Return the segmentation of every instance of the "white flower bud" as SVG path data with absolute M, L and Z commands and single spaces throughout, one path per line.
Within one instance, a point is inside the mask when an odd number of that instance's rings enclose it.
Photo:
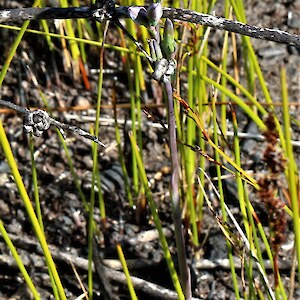
M 149 6 L 147 10 L 147 13 L 148 19 L 150 26 L 156 26 L 159 22 L 163 14 L 163 10 L 162 7 L 161 2 L 157 2 L 159 3 L 154 3 Z
M 144 7 L 130 6 L 128 9 L 129 15 L 130 17 L 136 24 L 141 25 L 148 26 L 148 21 L 147 12 L 145 8 Z

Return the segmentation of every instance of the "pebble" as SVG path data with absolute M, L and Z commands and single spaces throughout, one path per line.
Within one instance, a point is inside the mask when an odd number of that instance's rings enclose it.
M 288 12 L 287 23 L 288 27 L 296 29 L 299 29 L 300 27 L 300 15 L 291 11 Z
M 281 47 L 266 47 L 258 50 L 258 55 L 263 58 L 266 59 L 272 58 L 278 56 L 285 55 L 286 53 L 286 49 Z

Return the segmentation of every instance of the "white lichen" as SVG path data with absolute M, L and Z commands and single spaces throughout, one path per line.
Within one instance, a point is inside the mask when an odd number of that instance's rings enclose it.
M 0 13 L 0 17 L 4 19 L 9 19 L 11 16 L 11 14 L 9 10 L 5 10 L 1 12 Z
M 223 23 L 224 23 L 224 19 L 213 16 L 209 16 L 202 18 L 208 23 L 212 24 L 212 25 L 220 27 L 224 26 Z

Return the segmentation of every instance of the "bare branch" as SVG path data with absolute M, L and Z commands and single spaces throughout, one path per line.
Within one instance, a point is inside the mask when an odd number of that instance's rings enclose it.
M 92 10 L 88 7 L 83 7 L 61 8 L 45 8 L 33 8 L 11 9 L 7 9 L 0 11 L 0 23 L 9 22 L 19 22 L 27 20 L 52 19 L 65 19 L 88 18 L 92 18 Z
M 106 147 L 97 137 L 77 127 L 68 124 L 62 123 L 50 117 L 46 111 L 41 110 L 37 110 L 31 111 L 28 109 L 17 105 L 11 102 L 0 99 L 0 105 L 3 105 L 19 112 L 24 115 L 24 128 L 27 133 L 31 133 L 38 137 L 42 135 L 44 131 L 48 130 L 50 127 L 52 125 L 58 128 L 64 137 L 63 129 L 66 129 L 75 133 L 85 138 L 89 139 L 103 147 Z
M 289 33 L 281 30 L 275 29 L 263 28 L 256 26 L 245 24 L 237 21 L 225 19 L 225 18 L 200 13 L 183 9 L 164 8 L 164 16 L 172 19 L 190 22 L 192 23 L 199 24 L 214 28 L 236 33 L 254 38 L 267 40 L 282 43 L 300 47 L 300 36 Z
M 254 38 L 272 41 L 292 45 L 300 48 L 300 36 L 276 29 L 263 28 L 246 24 L 236 21 L 184 9 L 176 8 L 171 8 L 163 7 L 163 18 L 169 18 L 175 21 L 177 20 L 184 21 L 211 27 L 248 36 Z M 89 18 L 95 18 L 96 13 L 101 14 L 103 11 L 97 9 L 86 7 L 73 7 L 71 8 L 34 8 L 12 9 L 8 9 L 0 11 L 0 23 L 7 22 L 17 22 L 26 20 L 53 19 Z M 122 6 L 114 8 L 113 18 L 117 19 L 124 18 L 129 18 L 128 6 Z M 106 21 L 107 16 L 102 16 L 102 22 Z

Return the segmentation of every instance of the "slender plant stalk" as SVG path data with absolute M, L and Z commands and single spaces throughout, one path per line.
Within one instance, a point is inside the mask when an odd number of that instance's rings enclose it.
M 221 68 L 224 73 L 227 74 L 227 68 L 228 48 L 228 34 L 224 34 L 224 40 L 222 52 L 222 63 Z M 226 117 L 227 106 L 225 105 L 221 105 L 220 111 L 221 119 L 221 124 L 220 128 L 223 134 L 226 136 L 227 128 L 227 120 L 226 122 L 227 116 Z M 232 17 L 231 10 L 229 2 L 229 0 L 225 0 L 225 3 L 224 14 L 226 18 L 230 18 Z M 225 76 L 221 76 L 221 85 L 225 88 L 227 84 L 227 80 Z M 223 92 L 221 95 L 221 103 L 226 102 L 227 97 Z M 235 50 L 234 46 L 233 48 L 233 52 Z
M 252 233 L 251 235 L 252 230 L 249 225 L 248 216 L 246 208 L 244 193 L 244 186 L 240 175 L 237 172 L 236 177 L 236 182 L 238 194 L 238 199 L 240 207 L 240 210 L 245 230 L 246 234 L 245 234 L 249 242 L 250 248 L 253 249 L 253 244 Z M 239 139 L 237 134 L 238 130 L 238 125 L 236 115 L 234 110 L 232 110 L 233 127 L 234 131 L 234 136 L 233 143 L 235 160 L 238 166 L 241 166 L 241 156 L 239 143 Z M 250 258 L 248 263 L 244 257 L 244 263 L 249 284 L 249 290 L 250 296 L 253 291 L 253 263 Z
M 141 57 L 142 56 L 138 55 L 139 51 L 136 51 L 134 58 L 135 58 L 134 66 L 135 82 L 135 97 L 136 107 L 137 129 L 137 138 L 139 147 L 141 150 L 143 145 L 142 136 L 142 118 L 141 99 L 141 95 L 146 95 L 145 91 L 146 87 L 143 67 Z M 139 26 L 139 29 L 142 35 L 142 37 L 144 44 L 143 46 L 148 45 L 146 41 L 147 41 L 147 29 L 143 26 Z M 143 0 L 140 0 L 136 1 L 132 1 L 136 3 L 132 5 L 140 5 L 138 6 L 144 5 L 144 1 Z M 136 35 L 136 32 L 133 33 Z
M 60 140 L 61 145 L 62 145 L 66 156 L 72 177 L 74 181 L 75 186 L 78 192 L 78 193 L 83 205 L 86 212 L 88 211 L 88 204 L 84 193 L 81 187 L 80 182 L 73 163 L 71 155 L 65 140 L 60 131 L 58 129 L 56 130 Z
M 207 74 L 208 68 L 206 62 L 200 58 L 208 54 L 208 48 L 207 46 L 211 27 L 205 29 L 201 27 L 197 30 L 201 32 L 198 35 L 203 38 L 199 50 L 196 49 L 195 55 L 197 56 L 197 60 L 195 64 L 195 80 L 194 87 L 196 91 L 195 97 L 197 98 L 197 103 L 198 107 L 197 112 L 198 110 L 200 116 L 204 116 L 208 110 L 204 105 L 208 103 L 208 97 L 207 88 L 203 79 L 201 75 Z M 204 196 L 200 189 L 198 191 L 197 203 L 198 219 L 198 224 L 202 221 L 203 217 Z M 207 144 L 205 140 L 204 136 L 197 128 L 196 132 L 198 133 L 199 145 L 201 150 L 205 151 Z M 201 155 L 199 159 L 198 167 L 205 168 L 205 165 L 207 162 L 205 157 Z M 200 173 L 199 175 L 201 182 L 204 182 L 204 174 Z M 207 6 L 204 3 L 203 6 Z
M 88 289 L 89 299 L 93 299 L 93 247 L 94 221 L 93 217 L 95 201 L 95 187 L 96 179 L 98 171 L 97 169 L 98 165 L 97 152 L 97 146 L 94 144 L 92 147 L 93 166 L 92 173 L 92 183 L 90 199 L 89 205 L 89 209 L 88 230 L 88 234 L 87 232 L 88 240 Z
M 248 220 L 244 196 L 244 190 L 242 182 L 242 180 L 239 173 L 237 171 L 236 175 L 236 179 L 238 195 L 237 194 L 240 206 L 241 215 L 244 225 L 247 239 L 250 240 L 251 238 L 249 232 L 250 229 Z M 238 126 L 235 112 L 233 110 L 232 112 L 233 125 L 234 133 L 234 138 L 233 142 L 235 161 L 238 166 L 241 167 L 241 156 L 239 143 L 239 139 L 237 134 L 238 130 Z
M 141 60 L 141 57 L 136 54 L 135 57 L 134 74 L 135 72 L 135 101 L 136 109 L 137 129 L 137 138 L 139 147 L 141 150 L 143 145 L 142 138 L 142 117 L 141 100 L 140 102 L 141 94 L 141 90 L 143 78 L 143 72 Z
M 77 19 L 77 24 L 78 34 L 81 39 L 83 36 L 83 26 L 81 25 L 87 26 L 88 20 Z M 79 45 L 80 52 L 82 59 L 83 63 L 86 63 L 87 59 L 86 51 L 85 50 L 84 43 L 80 42 Z M 80 6 L 79 0 L 73 0 L 72 3 L 73 6 Z
M 198 228 L 196 220 L 196 210 L 194 198 L 194 184 L 196 160 L 196 155 L 194 151 L 188 147 L 184 147 L 185 170 L 186 182 L 187 186 L 186 190 L 187 214 L 189 216 L 190 224 L 192 235 L 192 241 L 197 248 L 199 245 L 198 232 Z M 197 99 L 196 94 L 197 90 L 196 87 L 197 85 L 196 80 L 200 78 L 194 76 L 193 71 L 197 63 L 196 57 L 195 53 L 199 50 L 199 41 L 191 47 L 191 53 L 193 54 L 188 57 L 188 92 L 188 100 L 189 106 L 193 109 L 195 109 Z M 191 119 L 187 117 L 186 124 L 186 142 L 188 145 L 192 145 L 195 143 L 196 135 L 196 126 L 195 122 Z M 197 6 L 201 4 L 204 1 L 191 1 L 189 4 L 192 10 L 197 10 Z M 172 155 L 172 150 L 170 146 L 171 151 L 171 157 Z M 206 44 L 204 40 L 202 44 Z M 169 140 L 170 145 L 171 145 L 171 140 Z M 203 28 L 199 29 L 203 31 Z
M 179 162 L 177 148 L 176 133 L 175 116 L 174 109 L 173 92 L 171 82 L 166 82 L 165 86 L 167 94 L 168 104 L 168 124 L 169 142 L 171 161 L 171 167 L 172 169 L 170 186 L 172 203 L 173 211 L 173 218 L 175 229 L 175 236 L 177 249 L 177 253 L 180 273 L 180 279 L 182 286 L 186 299 L 190 299 L 191 297 L 190 274 L 189 269 L 187 264 L 185 243 L 182 226 L 181 215 L 181 209 L 179 191 Z

